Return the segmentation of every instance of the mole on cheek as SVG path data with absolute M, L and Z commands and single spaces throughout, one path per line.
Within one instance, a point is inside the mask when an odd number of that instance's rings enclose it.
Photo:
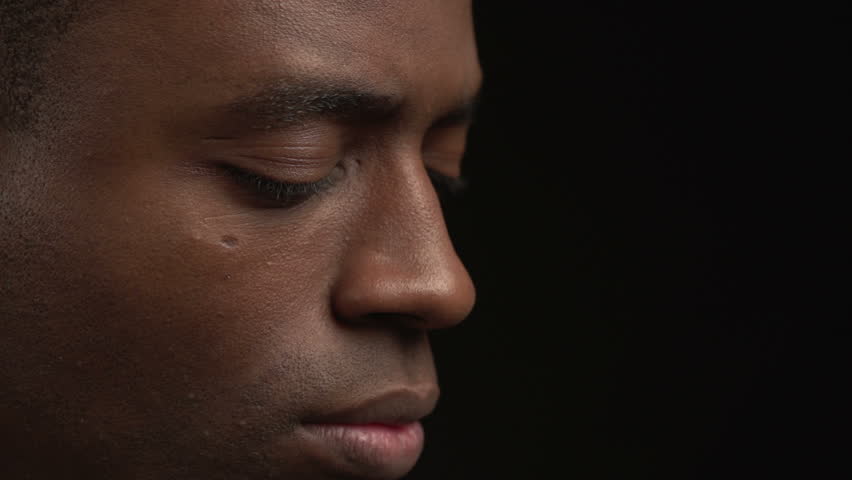
M 235 237 L 230 235 L 225 235 L 227 236 L 223 236 L 221 240 L 221 244 L 227 248 L 233 248 L 237 247 L 239 242 L 238 238 Z

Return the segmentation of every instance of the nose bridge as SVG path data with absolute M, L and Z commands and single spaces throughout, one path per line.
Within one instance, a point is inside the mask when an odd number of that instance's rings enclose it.
M 360 226 L 347 248 L 341 276 L 335 289 L 335 311 L 341 319 L 352 321 L 400 322 L 408 327 L 431 329 L 452 326 L 464 319 L 472 308 L 475 294 L 471 279 L 456 253 L 448 234 L 439 202 L 423 164 L 419 162 L 397 162 L 379 175 L 367 194 Z
M 371 227 L 366 234 L 373 249 L 394 261 L 407 260 L 399 266 L 425 270 L 440 270 L 442 265 L 434 263 L 458 260 L 449 238 L 440 205 L 425 169 L 421 164 L 402 165 L 385 175 L 381 185 L 372 190 L 375 194 L 370 209 Z

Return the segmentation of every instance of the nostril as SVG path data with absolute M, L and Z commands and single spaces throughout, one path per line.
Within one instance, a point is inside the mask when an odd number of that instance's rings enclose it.
M 351 320 L 347 323 L 353 323 L 361 326 L 383 328 L 392 328 L 399 331 L 401 336 L 415 343 L 420 340 L 423 335 L 424 330 L 428 329 L 427 321 L 417 315 L 402 314 L 390 312 L 378 312 L 366 315 L 359 318 Z
M 412 315 L 408 315 L 386 312 L 378 312 L 367 315 L 367 318 L 377 321 L 385 322 L 394 321 L 402 321 L 410 323 L 413 322 L 423 322 L 419 317 Z
M 474 293 L 473 287 L 468 277 L 453 279 L 442 276 L 433 276 L 403 275 L 398 271 L 394 273 L 373 269 L 369 272 L 379 277 L 368 278 L 363 269 L 360 275 L 353 275 L 339 281 L 333 295 L 333 309 L 335 317 L 341 322 L 362 325 L 368 324 L 389 326 L 421 330 L 430 330 L 450 327 L 462 321 L 472 309 Z

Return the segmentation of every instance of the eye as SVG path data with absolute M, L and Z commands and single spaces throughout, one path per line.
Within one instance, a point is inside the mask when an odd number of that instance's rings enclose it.
M 282 208 L 293 207 L 330 188 L 335 184 L 336 176 L 332 174 L 316 182 L 300 183 L 291 183 L 275 180 L 260 174 L 230 165 L 221 165 L 225 172 L 241 186 L 258 196 L 262 200 L 270 202 L 267 206 L 274 208 Z M 467 187 L 466 180 L 447 175 L 430 168 L 427 172 L 440 201 L 442 206 L 446 207 L 461 196 Z
M 427 172 L 441 202 L 442 206 L 447 206 L 455 201 L 463 194 L 467 187 L 466 179 L 454 177 L 441 173 L 434 169 L 427 168 Z
M 282 208 L 293 207 L 326 190 L 335 184 L 336 176 L 331 174 L 316 182 L 302 183 L 289 183 L 275 180 L 259 174 L 230 165 L 222 165 L 224 171 L 239 184 L 256 195 L 261 199 L 269 202 L 268 206 L 272 208 Z

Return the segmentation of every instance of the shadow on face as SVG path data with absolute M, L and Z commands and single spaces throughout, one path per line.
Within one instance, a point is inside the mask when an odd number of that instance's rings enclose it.
M 472 108 L 480 82 L 469 4 L 455 0 L 395 3 L 377 1 L 169 2 L 151 0 L 104 7 L 95 15 L 80 18 L 50 57 L 39 127 L 0 136 L 1 162 L 11 165 L 0 179 L 0 213 L 5 223 L 0 245 L 0 389 L 0 421 L 6 429 L 2 447 L 20 461 L 4 466 L 12 476 L 110 478 L 398 478 L 414 466 L 423 444 L 417 420 L 434 409 L 439 389 L 426 333 L 460 323 L 473 307 L 474 288 L 447 235 L 433 178 L 451 183 L 458 177 Z

